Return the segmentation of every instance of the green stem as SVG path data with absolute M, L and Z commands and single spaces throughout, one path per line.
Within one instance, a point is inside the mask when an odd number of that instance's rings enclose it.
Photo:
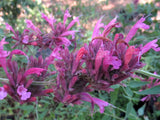
M 147 76 L 156 78 L 160 79 L 160 75 L 156 75 L 156 74 L 148 72 L 149 71 L 140 70 L 136 70 L 135 73 L 139 73 Z M 35 85 L 52 85 L 54 80 L 49 80 L 51 81 L 33 81 L 32 84 Z M 0 78 L 0 82 L 9 82 L 9 80 L 5 78 Z
M 120 111 L 124 112 L 125 114 L 128 113 L 124 110 L 120 108 L 115 106 L 111 106 L 111 107 L 119 110 Z M 139 118 L 131 113 L 128 115 L 130 115 L 136 118 L 136 120 L 139 120 Z
M 37 96 L 36 107 L 36 116 L 37 120 L 39 120 L 38 109 L 38 98 Z
M 156 78 L 160 79 L 160 75 L 158 75 L 151 73 L 147 71 L 141 70 L 136 70 L 135 73 L 139 73 L 147 76 Z
M 0 78 L 0 81 L 3 82 L 8 82 L 9 80 L 5 78 Z
M 112 117 L 112 118 L 116 118 L 118 120 L 125 120 L 122 118 L 120 118 L 113 114 L 104 113 L 104 114 Z
M 32 84 L 35 85 L 52 85 L 54 80 L 49 80 L 51 81 L 33 81 Z M 0 78 L 0 82 L 9 82 L 9 80 L 5 78 Z

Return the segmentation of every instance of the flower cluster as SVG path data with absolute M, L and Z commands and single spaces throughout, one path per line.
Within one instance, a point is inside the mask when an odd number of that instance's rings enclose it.
M 156 44 L 157 40 L 154 40 L 148 43 L 144 46 L 130 46 L 128 43 L 136 33 L 138 29 L 138 28 L 149 29 L 149 26 L 143 23 L 145 19 L 145 18 L 142 17 L 132 28 L 129 32 L 125 39 L 122 34 L 118 33 L 116 34 L 113 40 L 110 40 L 107 36 L 109 33 L 112 27 L 119 27 L 117 22 L 116 24 L 116 18 L 114 18 L 106 27 L 102 26 L 101 19 L 97 23 L 92 36 L 92 40 L 89 44 L 89 45 L 85 44 L 84 47 L 80 48 L 77 59 L 78 63 L 81 59 L 86 65 L 86 69 L 85 67 L 87 77 L 89 78 L 92 88 L 99 90 L 104 90 L 108 91 L 108 92 L 112 90 L 113 89 L 109 88 L 112 85 L 120 83 L 123 80 L 131 76 L 134 71 L 135 70 L 140 68 L 144 65 L 140 60 L 142 55 L 152 48 L 156 51 L 160 51 L 160 47 Z M 104 31 L 100 34 L 100 28 L 101 28 L 104 27 Z
M 71 17 L 70 13 L 66 9 L 64 16 L 63 23 L 59 22 L 61 23 L 54 24 L 56 23 L 56 21 L 53 16 L 47 17 L 43 12 L 42 14 L 42 18 L 48 23 L 52 30 L 48 33 L 44 32 L 44 33 L 38 28 L 33 24 L 31 20 L 26 20 L 27 28 L 25 29 L 24 30 L 22 34 L 21 35 L 18 31 L 14 31 L 14 30 L 7 22 L 6 25 L 6 29 L 11 31 L 14 35 L 12 38 L 17 41 L 13 47 L 13 48 L 17 46 L 18 45 L 23 45 L 27 46 L 28 45 L 32 45 L 37 46 L 42 49 L 47 48 L 51 49 L 52 50 L 56 48 L 64 45 L 65 46 L 69 46 L 71 43 L 72 39 L 74 39 L 75 38 L 75 34 L 76 30 L 70 30 L 75 23 L 78 22 L 79 24 L 79 17 L 77 17 L 73 20 L 70 22 L 68 26 L 66 26 L 66 21 L 68 17 Z M 73 38 L 70 40 L 66 37 L 71 36 Z
M 100 112 L 103 113 L 105 105 L 106 107 L 112 105 L 100 99 L 91 96 L 89 93 L 96 90 L 104 90 L 108 92 L 113 91 L 110 87 L 111 85 L 118 84 L 123 80 L 131 76 L 135 70 L 143 67 L 144 65 L 140 60 L 142 55 L 152 48 L 152 49 L 156 51 L 160 51 L 160 47 L 156 44 L 157 40 L 151 41 L 144 46 L 142 45 L 139 46 L 135 45 L 130 46 L 128 43 L 133 37 L 136 33 L 139 28 L 149 29 L 149 26 L 144 23 L 145 19 L 143 16 L 133 27 L 125 38 L 122 33 L 117 33 L 112 41 L 108 36 L 112 28 L 121 26 L 116 22 L 117 16 L 107 25 L 105 25 L 101 22 L 103 18 L 100 18 L 95 27 L 93 32 L 92 39 L 88 44 L 84 44 L 80 49 L 76 50 L 69 50 L 69 46 L 75 37 L 76 30 L 71 30 L 72 26 L 79 21 L 77 17 L 66 26 L 67 17 L 72 17 L 67 9 L 64 14 L 63 23 L 57 23 L 53 16 L 48 17 L 42 13 L 42 18 L 48 23 L 52 30 L 49 33 L 43 32 L 33 24 L 31 20 L 26 20 L 27 27 L 21 35 L 18 31 L 15 32 L 11 26 L 6 23 L 6 29 L 7 29 L 13 32 L 14 36 L 12 38 L 17 41 L 13 47 L 14 48 L 18 45 L 25 46 L 32 45 L 36 46 L 41 50 L 47 48 L 53 51 L 49 56 L 44 59 L 40 55 L 37 59 L 32 56 L 28 56 L 22 51 L 17 49 L 9 52 L 3 50 L 3 45 L 8 43 L 3 39 L 0 43 L 0 64 L 3 68 L 9 81 L 10 82 L 3 82 L 3 87 L 0 87 L 0 99 L 4 99 L 7 95 L 7 93 L 15 100 L 21 103 L 32 101 L 35 101 L 36 97 L 44 95 L 51 92 L 54 94 L 53 100 L 58 103 L 62 102 L 63 104 L 68 105 L 80 104 L 84 101 L 90 102 L 92 106 L 92 112 L 94 109 L 94 105 L 96 104 L 100 107 Z M 23 66 L 19 67 L 17 61 L 12 61 L 12 56 L 15 54 L 22 55 L 26 56 L 28 61 L 27 66 Z M 45 89 L 45 85 L 36 85 L 32 83 L 39 82 L 47 82 L 46 79 L 52 75 L 56 76 L 51 85 L 49 89 Z M 53 64 L 55 68 L 55 71 L 49 71 L 49 65 Z M 104 31 L 101 31 L 103 27 Z
M 9 57 L 10 58 L 6 60 L 5 64 L 2 65 L 3 69 L 4 68 L 6 75 L 9 80 L 9 83 L 8 83 L 4 81 L 3 83 L 4 85 L 2 89 L 1 87 L 1 95 L 0 93 L 1 98 L 7 97 L 6 96 L 6 92 L 15 100 L 21 103 L 32 101 L 35 101 L 36 99 L 35 97 L 40 95 L 43 94 L 43 95 L 47 93 L 46 90 L 42 90 L 45 88 L 41 88 L 37 89 L 35 87 L 31 85 L 33 81 L 33 79 L 32 75 L 36 76 L 40 76 L 47 70 L 43 68 L 37 68 L 33 66 L 32 68 L 26 67 L 18 67 L 18 65 L 16 61 L 12 61 L 11 59 L 13 54 L 25 55 L 25 53 L 19 50 L 14 50 L 10 53 Z M 34 90 L 36 89 L 37 93 Z M 36 80 L 35 78 L 34 80 Z

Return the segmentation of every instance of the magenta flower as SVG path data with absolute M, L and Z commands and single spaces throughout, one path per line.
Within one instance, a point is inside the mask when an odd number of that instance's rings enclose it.
M 53 30 L 49 33 L 43 35 L 42 38 L 39 38 L 38 46 L 43 47 L 43 46 L 46 47 L 50 47 L 48 48 L 53 49 L 53 47 L 62 46 L 62 45 L 69 46 L 71 43 L 71 41 L 66 37 L 71 35 L 72 37 L 72 39 L 74 39 L 74 35 L 76 31 L 74 30 L 69 30 L 77 21 L 79 24 L 79 20 L 78 17 L 76 18 L 72 21 L 70 23 L 67 27 L 66 25 L 66 21 L 68 17 L 72 17 L 71 16 L 68 10 L 66 10 L 64 15 L 63 24 L 61 23 L 55 24 L 56 20 L 52 17 L 47 17 L 43 12 L 42 14 L 42 18 L 45 19 L 52 29 Z
M 17 92 L 21 97 L 21 100 L 26 100 L 31 97 L 31 92 L 27 92 L 27 89 L 23 87 L 25 86 L 23 85 L 19 86 L 18 85 Z
M 8 44 L 8 42 L 5 42 L 5 38 L 3 38 L 0 42 L 0 59 L 5 58 L 9 55 L 9 52 L 8 51 L 4 51 L 3 49 L 3 45 L 6 44 Z
M 0 100 L 4 99 L 7 95 L 7 93 L 4 88 L 5 87 L 0 87 Z
M 132 27 L 127 36 L 125 39 L 126 42 L 128 43 L 133 37 L 136 33 L 139 28 L 148 29 L 150 28 L 149 25 L 144 24 L 146 23 L 142 23 L 146 20 L 145 19 L 143 16 L 140 20 L 138 20 L 136 24 Z
M 7 22 L 6 25 L 6 29 L 13 32 L 15 35 L 16 33 L 12 27 L 13 26 L 10 26 Z
M 9 57 L 7 56 L 11 53 L 10 52 L 6 51 L 4 51 L 3 46 L 4 44 L 8 44 L 8 42 L 5 42 L 5 38 L 3 38 L 0 42 L 0 68 L 2 66 L 5 72 L 7 72 L 6 63 L 7 65 L 6 61 L 6 57 Z
M 147 52 L 152 48 L 153 50 L 158 52 L 159 50 L 160 52 L 160 47 L 158 47 L 158 44 L 156 44 L 158 40 L 156 39 L 152 41 L 151 41 L 145 45 L 142 49 L 141 53 L 139 54 L 141 55 Z
M 95 98 L 91 96 L 87 93 L 81 93 L 80 96 L 81 100 L 83 100 L 91 103 L 92 105 L 92 112 L 94 108 L 94 104 L 97 104 L 98 105 L 100 109 L 100 113 L 104 113 L 104 107 L 109 106 L 113 106 L 107 102 L 97 98 Z
M 52 29 L 53 31 L 54 29 L 54 24 L 56 21 L 53 16 L 50 15 L 50 17 L 47 17 L 43 12 L 41 15 L 43 19 L 45 19 L 51 27 Z
M 34 31 L 32 32 L 35 32 L 37 34 L 41 34 L 41 31 L 38 29 L 40 28 L 38 28 L 33 24 L 31 20 L 26 20 L 27 28 L 31 28 L 30 29 Z
M 26 44 L 29 42 L 29 36 L 25 35 L 22 41 L 25 45 Z
M 21 35 L 19 31 L 14 31 L 14 30 L 7 22 L 6 25 L 6 29 L 10 30 L 10 31 L 15 35 L 11 37 L 15 40 L 16 40 L 15 46 L 14 44 L 12 47 L 13 48 L 14 48 L 19 45 L 22 45 L 20 46 L 24 45 L 24 47 L 27 47 L 27 45 L 37 45 L 37 43 L 35 43 L 36 39 L 34 36 L 33 30 L 30 28 L 34 27 L 32 28 L 36 29 L 34 25 L 31 24 L 33 24 L 30 20 L 30 23 L 28 20 L 28 25 L 29 23 L 28 27 L 32 30 L 24 29 L 24 30 L 22 34 Z M 39 29 L 35 31 L 37 31 L 40 29 L 36 28 Z

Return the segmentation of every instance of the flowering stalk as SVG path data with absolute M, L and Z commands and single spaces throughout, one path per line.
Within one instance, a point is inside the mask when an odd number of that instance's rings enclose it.
M 160 75 L 159 75 L 152 73 L 151 73 L 147 71 L 142 70 L 138 69 L 140 70 L 136 70 L 135 73 L 139 73 L 147 76 L 156 78 L 160 79 Z
M 139 74 L 145 75 L 151 77 L 157 78 L 160 79 L 160 75 L 152 73 L 147 71 L 141 70 L 140 69 L 133 72 L 137 73 L 141 73 Z M 48 81 L 33 81 L 32 84 L 35 85 L 53 85 L 53 82 L 56 80 L 50 80 Z M 9 82 L 9 80 L 5 78 L 0 78 L 0 82 Z

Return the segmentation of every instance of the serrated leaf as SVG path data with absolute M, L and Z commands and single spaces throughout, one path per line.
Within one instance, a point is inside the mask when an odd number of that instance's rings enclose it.
M 20 106 L 20 109 L 24 110 L 31 111 L 34 109 L 34 106 L 30 105 L 22 105 L 24 106 Z
M 145 95 L 151 95 L 156 94 L 160 94 L 160 86 L 156 86 L 149 89 L 147 89 L 145 90 L 140 92 L 136 92 L 136 94 Z
M 132 81 L 128 84 L 131 88 L 135 88 L 143 86 L 149 83 L 150 82 L 137 81 Z
M 133 105 L 131 101 L 129 102 L 128 103 L 126 109 L 126 113 L 125 118 L 129 118 L 128 117 L 131 112 Z
M 111 103 L 111 104 L 115 104 L 116 100 L 117 100 L 118 94 L 119 89 L 115 89 L 114 91 L 110 93 Z
M 111 88 L 115 89 L 120 87 L 120 85 L 118 83 L 117 85 L 113 85 L 109 88 Z
M 138 115 L 140 116 L 144 115 L 144 110 L 146 105 L 145 104 L 140 108 L 138 110 Z
M 132 90 L 128 87 L 123 87 L 123 89 L 128 96 L 131 97 L 133 96 L 133 94 Z
M 39 101 L 46 104 L 52 104 L 50 102 L 42 99 L 42 100 Z

